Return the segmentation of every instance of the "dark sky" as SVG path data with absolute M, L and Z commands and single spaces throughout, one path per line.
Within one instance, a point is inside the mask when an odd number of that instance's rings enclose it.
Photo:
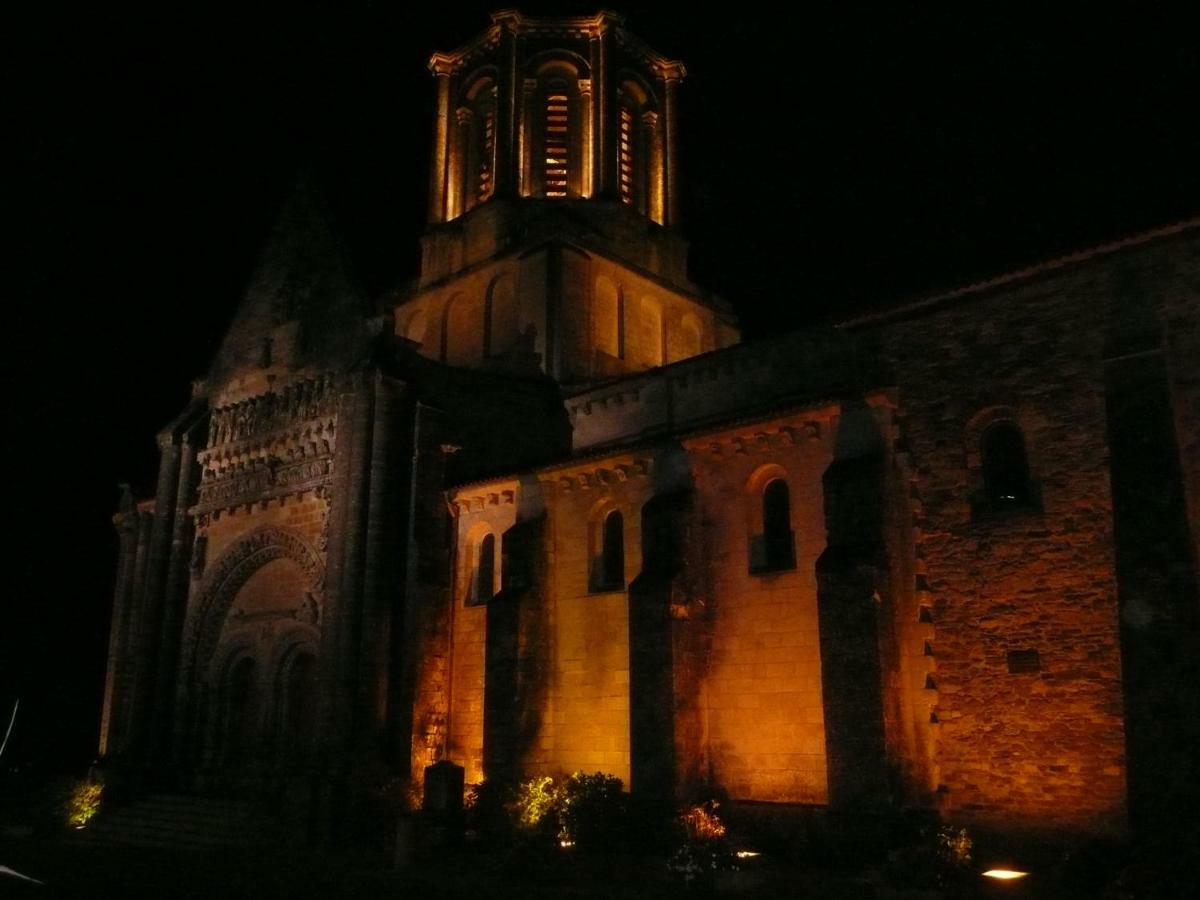
M 98 715 L 116 544 L 109 520 L 122 479 L 149 491 L 155 464 L 154 432 L 179 410 L 236 304 L 273 216 L 303 164 L 318 170 L 364 284 L 376 293 L 414 274 L 424 206 L 433 84 L 424 67 L 431 51 L 456 47 L 485 26 L 492 3 L 433 4 L 416 14 L 410 2 L 348 2 L 320 5 L 104 4 L 89 12 L 46 4 L 7 26 L 6 201 L 17 280 L 2 371 L 10 410 L 5 449 L 14 502 L 7 517 L 7 591 L 0 614 L 0 729 L 13 696 L 24 703 L 12 753 L 59 763 L 88 758 Z M 1200 67 L 1192 29 L 1147 5 L 1056 4 L 1056 13 L 984 12 L 966 5 L 888 4 L 888 10 L 813 12 L 806 3 L 769 16 L 756 4 L 727 5 L 719 17 L 690 4 L 644 3 L 619 7 L 650 45 L 687 63 L 682 125 L 686 231 L 693 241 L 693 277 L 733 302 L 750 336 L 820 320 L 873 303 L 956 284 L 1200 213 L 1200 131 L 1196 119 Z M 527 12 L 592 11 L 581 4 L 535 4 Z

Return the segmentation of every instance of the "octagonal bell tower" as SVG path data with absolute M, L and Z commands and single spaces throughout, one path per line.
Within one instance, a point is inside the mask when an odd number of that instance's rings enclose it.
M 622 17 L 608 11 L 580 18 L 532 19 L 509 9 L 492 15 L 492 27 L 455 53 L 435 53 L 429 65 L 437 81 L 437 112 L 431 169 L 429 218 L 431 223 L 451 221 L 493 197 L 600 199 L 623 203 L 660 225 L 673 227 L 679 224 L 677 88 L 685 73 L 682 63 L 659 56 L 626 30 Z
M 423 239 L 422 270 L 416 291 L 397 298 L 397 333 L 420 345 L 420 352 L 453 365 L 515 369 L 538 367 L 563 382 L 588 382 L 656 367 L 733 343 L 738 335 L 727 305 L 690 283 L 686 269 L 687 246 L 680 234 L 678 88 L 686 72 L 682 63 L 661 56 L 628 31 L 621 16 L 604 10 L 591 17 L 533 18 L 508 9 L 494 14 L 489 29 L 453 53 L 434 53 L 430 65 L 436 85 L 427 231 Z

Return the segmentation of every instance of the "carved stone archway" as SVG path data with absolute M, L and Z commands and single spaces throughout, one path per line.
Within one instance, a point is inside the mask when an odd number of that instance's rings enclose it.
M 318 551 L 301 536 L 290 530 L 275 526 L 265 526 L 249 532 L 238 539 L 209 567 L 192 607 L 184 637 L 183 669 L 179 683 L 184 694 L 180 699 L 183 720 L 193 723 L 183 751 L 188 756 L 201 748 L 197 744 L 212 723 L 206 721 L 214 710 L 199 708 L 211 706 L 213 686 L 209 684 L 213 660 L 217 656 L 225 620 L 239 592 L 253 575 L 273 560 L 286 559 L 295 563 L 303 573 L 310 616 L 306 630 L 319 639 L 319 630 L 323 616 L 324 566 Z

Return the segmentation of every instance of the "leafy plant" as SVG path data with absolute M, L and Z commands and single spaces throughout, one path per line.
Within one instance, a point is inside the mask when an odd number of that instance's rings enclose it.
M 586 774 L 577 771 L 568 778 L 560 790 L 558 810 L 560 841 L 586 848 L 610 846 L 620 840 L 623 833 L 627 809 L 621 779 L 605 773 Z
M 719 804 L 711 800 L 705 803 L 686 807 L 681 810 L 676 821 L 676 826 L 680 836 L 680 842 L 667 860 L 668 872 L 677 880 L 689 887 L 710 882 L 720 870 L 733 871 L 737 869 L 736 857 L 726 841 L 727 829 L 717 812 Z
M 97 777 L 89 777 L 74 784 L 67 801 L 67 824 L 74 828 L 83 828 L 99 811 L 104 791 L 104 782 Z

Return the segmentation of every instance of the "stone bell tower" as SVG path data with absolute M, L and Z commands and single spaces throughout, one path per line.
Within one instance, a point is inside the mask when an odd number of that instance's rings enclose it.
M 680 233 L 678 90 L 686 71 L 680 62 L 662 57 L 627 30 L 621 16 L 605 11 L 582 17 L 534 18 L 509 10 L 495 13 L 487 30 L 455 52 L 434 54 L 429 65 L 437 85 L 429 190 L 428 229 L 423 239 L 422 272 L 415 292 L 397 298 L 397 334 L 419 344 L 423 354 L 460 367 L 537 368 L 564 382 L 586 382 L 648 369 L 734 343 L 739 337 L 728 307 L 687 280 L 687 247 Z

